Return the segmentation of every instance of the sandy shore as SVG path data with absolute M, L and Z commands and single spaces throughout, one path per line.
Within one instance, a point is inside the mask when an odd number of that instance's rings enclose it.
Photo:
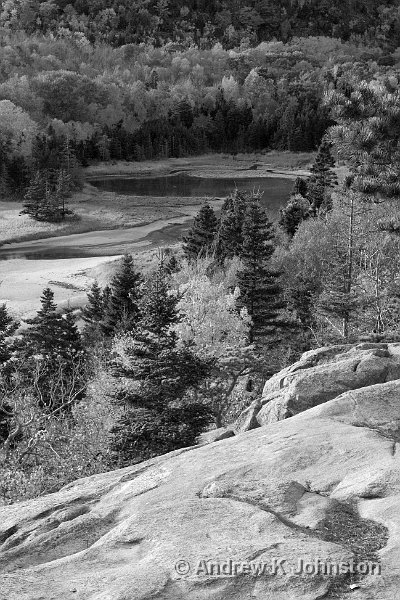
M 99 231 L 7 244 L 0 249 L 0 256 L 8 260 L 0 260 L 0 303 L 5 302 L 13 314 L 19 318 L 30 318 L 40 306 L 39 299 L 44 288 L 49 286 L 55 291 L 55 301 L 61 306 L 80 307 L 86 300 L 86 292 L 96 278 L 102 286 L 108 281 L 115 267 L 115 263 L 124 252 L 131 252 L 137 256 L 138 268 L 150 261 L 152 256 L 158 247 L 168 243 L 168 239 L 163 240 L 162 235 L 165 228 L 178 227 L 195 216 L 198 209 L 197 204 L 187 208 L 187 214 L 170 219 L 162 219 L 155 222 L 132 228 L 107 231 Z M 48 252 L 57 254 L 57 248 L 66 256 L 70 250 L 73 257 L 69 259 L 46 259 L 36 258 Z M 97 256 L 85 258 L 75 258 L 73 254 L 77 252 L 90 252 L 93 247 Z M 215 208 L 219 207 L 223 201 L 215 201 Z M 24 255 L 29 255 L 32 259 L 26 259 Z
M 101 163 L 88 167 L 85 171 L 87 178 L 122 176 L 142 177 L 171 175 L 182 173 L 198 177 L 238 178 L 259 177 L 287 177 L 292 179 L 298 176 L 309 176 L 309 168 L 313 161 L 314 153 L 271 152 L 263 154 L 239 154 L 234 157 L 227 154 L 212 154 L 195 157 L 162 159 L 155 161 L 129 162 L 120 161 L 112 163 Z
M 60 224 L 37 223 L 25 216 L 19 216 L 21 203 L 0 202 L 0 255 L 8 260 L 0 260 L 0 303 L 6 302 L 12 313 L 19 317 L 30 317 L 39 307 L 39 301 L 43 288 L 49 285 L 54 290 L 56 302 L 61 305 L 80 306 L 85 300 L 87 290 L 96 278 L 103 284 L 112 271 L 117 255 L 130 251 L 141 254 L 145 249 L 166 243 L 160 234 L 169 225 L 178 227 L 196 214 L 204 198 L 148 197 L 129 197 L 109 192 L 101 192 L 89 184 L 91 177 L 116 176 L 120 175 L 136 177 L 170 175 L 183 172 L 199 177 L 241 178 L 268 177 L 294 177 L 308 174 L 307 168 L 312 161 L 313 154 L 271 153 L 256 155 L 215 155 L 134 163 L 125 162 L 97 164 L 84 170 L 88 181 L 83 190 L 72 198 L 70 205 L 80 219 Z M 57 248 L 74 251 L 78 248 L 92 250 L 90 257 L 63 259 L 57 257 Z M 41 254 L 54 248 L 55 257 L 43 260 Z M 23 258 L 27 251 L 31 253 L 30 260 Z M 222 201 L 217 199 L 214 206 L 218 209 Z
M 61 306 L 78 307 L 86 300 L 86 291 L 94 280 L 93 270 L 97 269 L 100 276 L 102 268 L 115 261 L 119 257 L 96 257 L 76 260 L 72 262 L 67 260 L 32 260 L 18 259 L 0 262 L 0 303 L 6 303 L 13 315 L 19 318 L 31 317 L 40 306 L 40 297 L 44 288 L 50 286 L 55 294 L 55 301 Z

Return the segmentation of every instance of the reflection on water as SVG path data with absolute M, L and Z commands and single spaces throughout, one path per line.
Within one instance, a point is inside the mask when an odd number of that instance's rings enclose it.
M 285 178 L 256 178 L 236 179 L 232 178 L 226 179 L 193 177 L 186 174 L 178 174 L 170 176 L 142 178 L 111 177 L 91 179 L 90 183 L 103 191 L 109 191 L 127 195 L 167 197 L 165 196 L 188 197 L 224 197 L 231 193 L 236 187 L 241 190 L 259 190 L 263 193 L 262 204 L 271 211 L 271 215 L 276 216 L 280 207 L 285 204 L 293 187 L 293 180 Z

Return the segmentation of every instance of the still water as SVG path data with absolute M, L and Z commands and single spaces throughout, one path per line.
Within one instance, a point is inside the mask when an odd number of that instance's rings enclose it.
M 0 261 L 21 258 L 32 260 L 70 259 L 88 257 L 117 255 L 132 251 L 139 245 L 154 247 L 176 243 L 186 234 L 191 224 L 190 220 L 180 224 L 179 219 L 168 219 L 164 224 L 139 226 L 132 229 L 121 229 L 91 232 L 4 245 L 0 250 Z M 166 177 L 136 178 L 116 177 L 90 179 L 91 184 L 102 190 L 115 192 L 119 194 L 160 197 L 160 205 L 162 205 L 162 197 L 199 197 L 222 198 L 230 194 L 236 187 L 242 190 L 255 190 L 263 192 L 262 203 L 273 221 L 278 217 L 280 208 L 285 205 L 293 187 L 293 180 L 285 178 L 269 178 L 223 179 L 219 178 L 209 179 L 180 174 Z
M 262 203 L 268 210 L 272 217 L 276 217 L 281 207 L 285 204 L 293 187 L 293 180 L 286 178 L 255 178 L 238 179 L 230 178 L 208 178 L 196 177 L 185 174 L 178 174 L 170 176 L 141 178 L 114 177 L 98 178 L 89 180 L 91 184 L 104 191 L 108 191 L 126 195 L 169 197 L 204 197 L 219 198 L 224 197 L 233 191 L 236 187 L 241 190 L 259 190 L 263 192 Z

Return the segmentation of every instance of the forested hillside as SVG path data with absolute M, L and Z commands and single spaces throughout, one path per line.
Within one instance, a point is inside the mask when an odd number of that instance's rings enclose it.
M 209 152 L 238 152 L 271 149 L 298 151 L 316 150 L 326 129 L 333 123 L 323 102 L 324 91 L 343 85 L 353 77 L 371 80 L 378 74 L 395 74 L 400 57 L 396 52 L 388 57 L 382 49 L 325 37 L 294 38 L 286 43 L 279 41 L 264 42 L 250 48 L 247 42 L 233 50 L 225 49 L 220 42 L 203 49 L 193 45 L 186 49 L 168 45 L 159 48 L 151 44 L 130 44 L 115 48 L 103 42 L 92 45 L 83 32 L 67 30 L 43 34 L 12 30 L 3 27 L 0 43 L 0 158 L 1 189 L 3 197 L 22 197 L 37 173 L 42 173 L 38 179 L 48 181 L 48 189 L 56 190 L 57 183 L 67 188 L 70 184 L 59 180 L 59 169 L 67 171 L 74 186 L 77 178 L 75 166 L 87 165 L 89 161 L 116 159 L 136 160 L 184 156 Z
M 217 41 L 232 49 L 245 39 L 253 44 L 275 38 L 286 42 L 295 36 L 325 35 L 347 40 L 378 44 L 387 51 L 399 46 L 400 32 L 400 14 L 397 0 L 387 0 L 376 3 L 372 0 L 238 0 L 232 2 L 217 0 L 188 0 L 183 3 L 176 0 L 108 0 L 104 1 L 86 0 L 52 0 L 44 2 L 37 0 L 5 0 L 2 4 L 0 24 L 12 30 L 21 28 L 28 33 L 47 32 L 57 33 L 80 32 L 91 42 L 102 41 L 118 46 L 126 44 L 147 42 L 160 46 L 172 41 L 188 46 L 194 43 L 206 48 Z

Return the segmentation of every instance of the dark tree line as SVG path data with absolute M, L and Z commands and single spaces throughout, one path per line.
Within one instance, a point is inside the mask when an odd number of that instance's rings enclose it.
M 29 9 L 21 10 L 25 3 L 8 3 L 2 15 L 2 25 L 13 28 L 24 29 L 27 33 L 40 32 L 57 32 L 60 27 L 72 31 L 83 32 L 91 42 L 104 41 L 116 46 L 150 41 L 157 45 L 174 42 L 185 44 L 195 43 L 209 46 L 217 40 L 232 48 L 246 38 L 254 43 L 274 38 L 285 41 L 295 36 L 328 35 L 346 40 L 363 36 L 377 41 L 384 48 L 395 48 L 399 45 L 400 19 L 397 4 L 391 0 L 376 3 L 371 0 L 335 0 L 331 3 L 326 0 L 249 0 L 239 0 L 234 3 L 223 1 L 187 0 L 184 5 L 176 0 L 157 2 L 150 0 L 121 1 L 111 0 L 100 3 L 88 0 L 77 0 L 70 2 L 58 0 L 45 8 L 39 3 L 29 5 Z

